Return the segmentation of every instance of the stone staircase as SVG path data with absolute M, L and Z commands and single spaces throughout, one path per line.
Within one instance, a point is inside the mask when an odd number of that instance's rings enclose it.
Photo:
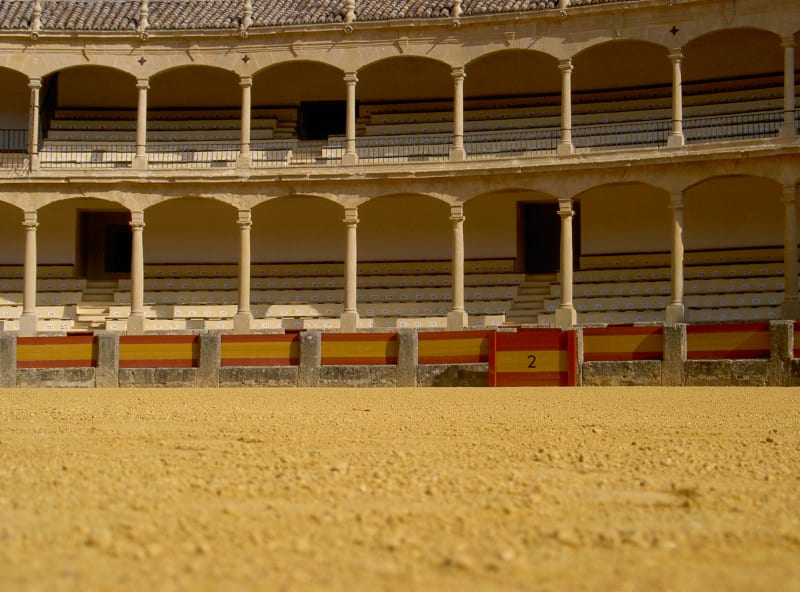
M 539 314 L 544 312 L 544 302 L 550 295 L 550 285 L 558 281 L 558 274 L 538 274 L 536 275 L 527 275 L 525 280 L 519 288 L 517 297 L 514 301 L 509 312 L 506 316 L 506 324 L 537 324 Z
M 76 318 L 74 329 L 78 331 L 91 331 L 104 329 L 106 320 L 109 315 L 109 308 L 113 303 L 113 292 L 117 285 L 117 281 L 103 281 L 93 280 L 88 282 L 80 303 L 77 305 Z

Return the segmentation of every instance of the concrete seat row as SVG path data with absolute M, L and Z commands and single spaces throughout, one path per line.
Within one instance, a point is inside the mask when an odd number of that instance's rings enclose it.
M 689 279 L 684 281 L 684 293 L 688 295 L 697 294 L 721 294 L 751 292 L 784 291 L 784 280 L 781 275 L 773 276 L 741 276 L 729 278 L 707 279 Z M 671 283 L 667 281 L 616 281 L 618 282 L 579 283 L 574 285 L 572 294 L 576 297 L 662 295 L 671 295 Z M 551 296 L 559 296 L 562 288 L 557 284 L 551 284 Z
M 720 294 L 687 295 L 683 301 L 688 309 L 775 306 L 780 306 L 783 300 L 783 291 L 779 292 L 759 292 Z M 577 312 L 625 310 L 664 310 L 671 301 L 671 297 L 660 295 L 634 296 L 605 296 L 590 298 L 586 297 L 576 298 L 573 303 Z M 558 299 L 551 298 L 545 301 L 545 312 L 555 312 L 560 303 Z
M 49 279 L 41 278 L 37 279 L 36 284 L 37 292 L 85 291 L 87 280 L 83 278 L 76 278 L 64 277 L 57 279 Z M 7 279 L 0 279 L 0 291 L 5 292 L 22 292 L 24 289 L 24 280 L 19 276 Z
M 36 304 L 39 306 L 62 305 L 67 304 L 77 304 L 81 301 L 82 295 L 82 291 L 57 291 L 55 292 L 45 292 L 37 293 Z M 6 292 L 0 292 L 0 305 L 21 305 L 23 302 L 23 292 L 4 291 Z
M 784 254 L 782 248 L 772 247 L 765 248 L 737 249 L 706 251 L 687 251 L 684 256 L 684 265 L 688 267 L 700 265 L 708 265 L 783 262 Z M 669 268 L 671 260 L 671 253 L 640 253 L 597 255 L 581 255 L 580 260 L 580 266 L 581 272 L 588 270 L 628 269 L 658 267 Z

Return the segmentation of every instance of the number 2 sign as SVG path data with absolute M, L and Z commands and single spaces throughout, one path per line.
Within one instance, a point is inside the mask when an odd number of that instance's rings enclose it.
M 563 331 L 556 329 L 543 329 L 539 330 L 526 330 L 515 332 L 496 332 L 491 335 L 489 347 L 489 386 L 573 386 L 577 384 L 577 356 L 576 335 L 574 331 Z

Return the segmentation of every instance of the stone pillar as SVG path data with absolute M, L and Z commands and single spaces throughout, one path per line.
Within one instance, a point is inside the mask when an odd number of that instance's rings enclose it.
M 136 152 L 132 167 L 138 170 L 143 170 L 148 168 L 148 163 L 146 150 L 147 134 L 147 109 L 149 82 L 147 79 L 137 79 L 137 85 L 138 93 L 137 114 L 136 137 Z
M 250 149 L 251 139 L 251 105 L 252 77 L 243 75 L 240 79 L 240 85 L 242 89 L 241 120 L 240 152 L 237 161 L 237 167 L 244 168 L 249 168 L 251 165 L 251 153 Z
M 98 334 L 98 351 L 97 364 L 95 372 L 95 386 L 98 388 L 114 388 L 119 387 L 119 334 L 110 332 L 103 332 Z
M 131 312 L 128 319 L 127 328 L 127 333 L 133 335 L 140 335 L 144 333 L 144 323 L 145 319 L 144 308 L 144 263 L 143 240 L 143 230 L 145 226 L 143 211 L 132 211 L 130 225 L 132 229 L 131 281 Z
M 344 308 L 340 320 L 340 330 L 344 333 L 355 333 L 358 328 L 359 315 L 357 307 L 357 241 L 358 207 L 346 207 L 344 221 L 346 228 L 346 240 L 344 296 Z
M 687 358 L 687 347 L 686 324 L 677 324 L 665 325 L 663 328 L 663 350 L 662 373 L 662 386 L 681 386 L 684 384 L 685 370 L 685 365 Z
M 17 336 L 11 333 L 0 333 L 0 388 L 16 387 L 17 362 L 16 358 L 17 346 Z
M 342 165 L 355 165 L 358 161 L 358 156 L 356 148 L 356 87 L 358 80 L 356 72 L 346 72 L 344 78 L 346 89 L 346 145 L 344 154 L 342 160 Z
M 782 307 L 782 318 L 788 320 L 800 320 L 800 299 L 798 295 L 798 249 L 796 200 L 797 188 L 793 185 L 786 185 L 783 189 L 783 202 L 785 207 L 784 226 L 784 295 Z
M 399 387 L 417 387 L 418 349 L 418 335 L 417 331 L 409 329 L 400 329 L 397 331 L 398 345 L 398 358 L 396 370 L 396 385 Z
M 466 158 L 466 153 L 464 147 L 464 82 L 466 75 L 464 67 L 456 67 L 452 69 L 452 75 L 454 82 L 454 95 L 453 144 L 450 153 L 450 160 L 457 161 L 464 161 Z
M 561 114 L 561 140 L 557 150 L 557 155 L 566 155 L 574 153 L 574 146 L 572 142 L 572 119 L 571 96 L 571 78 L 573 67 L 571 59 L 559 60 L 559 69 L 562 75 L 562 91 Z
M 682 192 L 671 195 L 670 207 L 672 211 L 672 227 L 673 231 L 671 255 L 671 303 L 667 308 L 665 314 L 667 324 L 683 323 L 685 319 L 684 292 L 684 252 L 683 229 L 684 200 Z
M 253 318 L 250 306 L 251 274 L 251 229 L 252 225 L 251 210 L 239 210 L 237 223 L 240 229 L 239 283 L 239 296 L 237 312 L 234 318 L 234 333 L 249 333 L 251 329 Z
M 556 326 L 562 329 L 569 329 L 577 324 L 577 315 L 573 303 L 573 271 L 574 267 L 573 240 L 573 232 L 572 223 L 574 215 L 571 199 L 560 199 L 558 213 L 561 219 L 560 262 L 561 290 L 561 301 L 555 315 Z
M 200 334 L 200 345 L 199 360 L 197 372 L 197 387 L 218 387 L 221 362 L 221 333 L 213 331 Z
M 40 93 L 42 84 L 40 78 L 29 78 L 30 95 L 29 118 L 29 148 L 30 170 L 35 171 L 39 170 L 39 155 L 38 151 L 39 147 L 40 109 Z
M 300 334 L 300 356 L 298 372 L 298 386 L 303 387 L 313 387 L 318 386 L 319 382 L 321 363 L 321 335 L 319 331 L 305 331 Z
M 37 238 L 38 216 L 36 211 L 25 211 L 23 225 L 26 230 L 25 240 L 24 273 L 23 311 L 19 321 L 19 336 L 32 336 L 36 334 L 36 323 L 37 315 L 36 311 L 37 291 Z
M 462 330 L 468 327 L 468 316 L 465 308 L 464 299 L 464 236 L 463 225 L 465 220 L 462 203 L 450 206 L 450 220 L 452 224 L 452 260 L 451 265 L 453 300 L 451 310 L 448 314 L 447 326 L 448 330 Z
M 674 48 L 669 53 L 669 58 L 672 64 L 673 79 L 672 100 L 672 130 L 668 140 L 668 147 L 679 147 L 685 145 L 685 139 L 683 131 L 682 89 L 682 73 L 681 66 L 683 58 L 683 54 L 681 48 Z
M 784 137 L 793 137 L 797 135 L 797 130 L 795 120 L 795 59 L 794 54 L 795 44 L 793 35 L 783 37 L 781 45 L 784 49 L 784 119 L 780 131 L 780 135 Z
M 768 385 L 773 386 L 792 386 L 792 364 L 794 344 L 794 322 L 786 321 L 770 321 L 770 357 L 768 367 Z

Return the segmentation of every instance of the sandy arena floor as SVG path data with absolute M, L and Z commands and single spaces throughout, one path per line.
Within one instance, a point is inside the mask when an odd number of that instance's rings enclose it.
M 440 590 L 777 591 L 800 590 L 800 390 L 792 389 L 581 389 L 260 390 L 0 390 L 0 590 Z

